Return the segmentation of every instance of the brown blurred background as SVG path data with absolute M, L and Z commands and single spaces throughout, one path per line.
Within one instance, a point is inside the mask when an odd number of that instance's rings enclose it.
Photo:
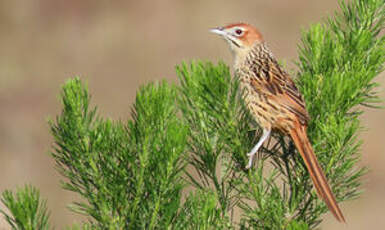
M 46 121 L 48 117 L 53 117 L 61 111 L 58 99 L 60 88 L 67 78 L 78 75 L 88 81 L 93 103 L 98 105 L 100 114 L 117 119 L 126 119 L 129 115 L 129 108 L 134 99 L 135 92 L 139 85 L 153 80 L 165 78 L 175 82 L 174 66 L 183 60 L 200 59 L 215 61 L 223 59 L 231 65 L 231 56 L 226 43 L 208 32 L 208 28 L 232 22 L 248 22 L 257 26 L 263 33 L 277 57 L 290 63 L 297 57 L 296 52 L 301 30 L 329 15 L 337 8 L 337 0 L 312 1 L 306 0 L 289 1 L 285 0 L 267 1 L 258 0 L 236 1 L 202 0 L 188 1 L 166 0 L 143 1 L 61 0 L 26 0 L 22 1 L 2 0 L 0 4 L 0 185 L 0 191 L 30 183 L 40 188 L 42 196 L 48 200 L 52 223 L 58 230 L 83 218 L 67 210 L 65 206 L 78 197 L 61 189 L 59 181 L 63 178 L 54 170 L 54 163 L 48 154 L 52 141 Z M 385 110 L 367 109 L 362 120 L 367 130 L 361 134 L 364 143 L 362 148 L 363 156 L 362 164 L 370 167 L 371 171 L 365 178 L 365 192 L 361 199 L 343 203 L 342 208 L 349 223 L 345 226 L 337 223 L 329 213 L 326 217 L 326 221 L 322 224 L 322 229 L 379 229 L 385 225 L 385 149 L 384 145 L 385 125 Z M 383 73 L 377 80 L 381 83 L 381 94 L 384 98 L 385 77 Z M 0 217 L 0 229 L 10 229 Z

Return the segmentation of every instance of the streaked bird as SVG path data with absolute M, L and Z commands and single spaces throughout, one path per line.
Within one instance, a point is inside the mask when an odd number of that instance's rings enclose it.
M 310 118 L 306 109 L 304 99 L 291 78 L 280 66 L 264 40 L 260 32 L 254 27 L 248 24 L 242 23 L 238 23 L 212 29 L 211 32 L 221 35 L 229 44 L 234 55 L 234 67 L 235 73 L 239 78 L 241 87 L 245 92 L 244 99 L 253 117 L 263 130 L 261 138 L 248 154 L 249 158 L 248 164 L 245 168 L 251 168 L 253 161 L 255 155 L 264 142 L 270 135 L 272 130 L 276 130 L 291 137 L 298 151 L 302 157 L 308 170 L 319 197 L 323 199 L 329 209 L 338 221 L 345 222 L 344 217 L 329 186 L 326 178 L 319 164 L 307 135 L 307 125 Z

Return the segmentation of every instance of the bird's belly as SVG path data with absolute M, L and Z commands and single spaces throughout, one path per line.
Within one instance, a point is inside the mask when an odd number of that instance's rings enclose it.
M 284 108 L 273 100 L 269 99 L 268 94 L 260 91 L 255 90 L 250 84 L 245 84 L 241 82 L 241 86 L 244 90 L 244 99 L 247 106 L 255 120 L 262 128 L 271 129 L 276 129 L 282 132 L 287 133 L 294 127 L 294 123 L 291 117 L 291 113 Z

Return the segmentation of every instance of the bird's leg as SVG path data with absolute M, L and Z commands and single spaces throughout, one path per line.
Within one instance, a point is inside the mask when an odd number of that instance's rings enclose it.
M 269 129 L 263 129 L 263 133 L 257 144 L 256 144 L 250 152 L 250 153 L 246 154 L 249 156 L 249 161 L 247 167 L 246 165 L 246 169 L 247 169 L 251 168 L 255 154 L 257 153 L 259 149 L 267 138 L 268 138 L 271 132 L 271 130 Z

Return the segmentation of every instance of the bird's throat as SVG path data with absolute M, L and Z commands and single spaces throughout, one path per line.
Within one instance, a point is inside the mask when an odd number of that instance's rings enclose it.
M 268 58 L 272 55 L 265 43 L 257 43 L 252 46 L 243 49 L 239 49 L 235 50 L 234 55 L 235 53 L 234 62 L 234 68 L 237 69 L 244 68 L 245 66 L 249 66 L 250 68 L 250 64 L 259 64 L 257 63 L 262 62 L 267 58 Z

